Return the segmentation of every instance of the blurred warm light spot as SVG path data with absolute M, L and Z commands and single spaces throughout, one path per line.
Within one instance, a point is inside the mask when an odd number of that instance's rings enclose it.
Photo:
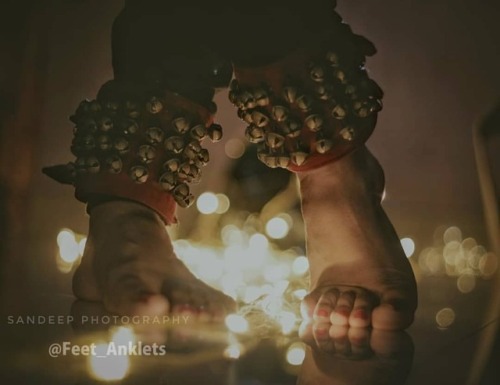
M 287 311 L 284 311 L 279 314 L 278 319 L 279 324 L 280 324 L 282 329 L 282 333 L 286 335 L 291 333 L 294 329 L 297 321 L 297 318 L 295 314 L 291 312 Z
M 248 286 L 243 290 L 245 290 L 243 298 L 243 301 L 248 304 L 249 304 L 255 301 L 262 295 L 262 291 L 259 287 L 255 286 Z
M 474 289 L 476 285 L 476 279 L 474 275 L 472 274 L 462 274 L 457 280 L 457 287 L 460 292 L 466 294 L 464 293 L 469 293 L 474 290 Z
M 72 271 L 74 265 L 78 263 L 84 251 L 86 240 L 83 236 L 75 234 L 72 230 L 65 228 L 58 233 L 56 240 L 58 247 L 58 251 L 56 260 L 56 264 L 59 271 L 63 273 L 68 273 Z
M 387 196 L 386 189 L 384 189 L 381 197 L 381 202 L 384 202 L 385 201 Z
M 482 256 L 479 262 L 479 269 L 482 275 L 486 278 L 488 278 L 495 274 L 496 271 L 498 267 L 498 260 L 497 256 L 493 253 L 489 252 Z
M 217 209 L 214 211 L 218 214 L 223 214 L 227 212 L 229 210 L 230 206 L 230 201 L 228 197 L 224 194 L 216 194 L 216 197 L 218 202 Z
M 128 355 L 107 355 L 108 348 L 108 344 L 104 343 L 98 343 L 95 348 L 96 355 L 89 355 L 89 368 L 91 373 L 96 379 L 104 381 L 118 381 L 124 379 L 128 372 L 130 365 L 130 360 Z
M 294 261 L 292 265 L 292 269 L 295 275 L 303 275 L 308 272 L 309 268 L 309 263 L 308 259 L 304 256 L 298 256 Z
M 266 223 L 266 232 L 268 236 L 274 239 L 280 239 L 284 238 L 288 235 L 290 228 L 289 224 L 284 218 L 280 217 L 275 217 L 271 219 Z
M 264 250 L 268 248 L 269 244 L 268 238 L 263 235 L 264 234 L 256 233 L 251 236 L 249 240 L 249 244 L 250 248 L 258 250 Z
M 87 239 L 85 236 L 84 238 L 82 238 L 78 244 L 80 256 L 81 255 L 83 256 L 86 245 Z
M 234 138 L 228 140 L 225 145 L 225 152 L 228 157 L 232 159 L 237 159 L 241 157 L 244 153 L 245 151 L 245 143 L 240 139 Z
M 455 313 L 453 309 L 449 308 L 444 308 L 437 312 L 435 319 L 436 319 L 436 322 L 440 328 L 447 328 L 453 324 L 455 320 Z
M 297 299 L 302 300 L 304 299 L 307 294 L 307 290 L 303 289 L 298 289 L 293 292 L 293 294 Z
M 299 342 L 292 344 L 288 349 L 286 353 L 286 358 L 287 362 L 291 365 L 297 366 L 302 364 L 304 360 L 305 356 L 305 347 L 303 343 Z
M 225 349 L 223 354 L 225 358 L 232 359 L 236 359 L 240 358 L 241 354 L 241 349 L 239 345 L 235 343 L 230 345 Z
M 290 273 L 290 267 L 284 264 L 280 264 L 282 265 L 275 265 L 267 266 L 264 270 L 264 277 L 267 281 L 272 283 L 277 281 L 282 280 L 288 277 Z
M 218 207 L 218 200 L 217 196 L 213 193 L 209 192 L 205 192 L 198 197 L 196 204 L 198 209 L 200 213 L 205 214 L 211 214 L 215 213 Z
M 414 241 L 410 238 L 408 237 L 406 237 L 400 240 L 403 249 L 407 258 L 409 258 L 414 254 L 415 250 L 415 245 Z
M 249 326 L 248 322 L 243 316 L 235 314 L 230 314 L 232 315 L 228 315 L 225 319 L 225 323 L 228 328 L 231 332 L 237 333 L 239 334 L 248 332 Z
M 449 243 L 450 242 L 455 241 L 460 243 L 462 240 L 462 234 L 461 230 L 457 227 L 456 226 L 452 226 L 445 230 L 444 234 L 443 235 L 443 240 L 445 244 Z
M 112 335 L 112 341 L 117 345 L 127 345 L 130 343 L 134 344 L 136 342 L 136 338 L 135 334 L 132 329 L 133 328 L 127 327 L 118 327 L 114 332 Z

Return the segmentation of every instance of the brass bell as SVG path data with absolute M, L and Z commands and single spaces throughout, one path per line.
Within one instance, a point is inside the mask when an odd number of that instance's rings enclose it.
M 309 154 L 303 151 L 296 151 L 291 153 L 291 162 L 296 165 L 299 166 L 301 166 L 307 159 L 309 155 Z
M 284 126 L 283 131 L 287 137 L 291 138 L 295 138 L 299 137 L 301 133 L 302 127 L 301 123 L 298 120 L 294 119 L 289 119 L 285 122 Z
M 282 122 L 286 120 L 288 118 L 289 114 L 289 110 L 285 107 L 280 105 L 277 105 L 272 108 L 272 118 L 278 122 Z
M 297 105 L 300 110 L 305 112 L 310 111 L 311 108 L 313 103 L 313 99 L 310 96 L 306 95 L 302 95 L 298 97 L 296 101 Z
M 156 114 L 160 112 L 163 108 L 163 105 L 161 101 L 156 97 L 152 97 L 146 104 L 146 108 L 148 112 L 152 114 Z
M 336 69 L 334 72 L 334 77 L 338 79 L 340 82 L 344 83 L 346 80 L 346 75 L 345 71 L 344 71 L 340 69 Z
M 320 115 L 316 114 L 312 114 L 312 115 L 307 116 L 304 121 L 306 125 L 312 132 L 316 132 L 320 130 L 322 127 L 323 123 L 323 119 Z
M 100 163 L 98 159 L 94 156 L 89 156 L 91 157 L 86 158 L 85 163 L 86 161 L 86 165 L 85 165 L 87 172 L 94 174 L 99 172 L 100 170 Z
M 336 105 L 332 110 L 332 116 L 336 119 L 342 120 L 343 119 L 346 117 L 347 113 L 346 109 L 342 106 L 340 105 Z
M 338 67 L 339 65 L 339 57 L 336 52 L 330 51 L 326 53 L 326 59 L 331 67 Z
M 355 130 L 353 127 L 349 126 L 347 126 L 340 131 L 340 135 L 343 139 L 347 141 L 351 141 L 354 140 L 355 136 Z
M 251 124 L 253 121 L 251 112 L 246 110 L 238 109 L 237 113 L 239 118 L 246 122 L 247 124 Z
M 190 192 L 189 186 L 185 183 L 180 183 L 175 187 L 173 191 L 173 195 L 176 200 L 178 199 L 182 200 L 189 196 Z
M 181 152 L 184 148 L 185 144 L 183 138 L 179 136 L 173 136 L 168 138 L 164 141 L 164 143 L 165 149 L 172 152 L 177 154 Z
M 119 103 L 115 101 L 107 101 L 105 104 L 105 109 L 112 114 L 116 114 L 119 109 Z
M 191 183 L 198 183 L 200 182 L 202 173 L 200 168 L 193 164 L 191 164 L 190 167 L 190 175 L 189 173 Z
M 94 136 L 90 134 L 85 134 L 81 139 L 81 145 L 84 151 L 91 151 L 95 149 L 95 141 Z
M 370 112 L 374 113 L 381 111 L 383 107 L 383 104 L 381 100 L 377 99 L 370 99 L 369 103 Z
M 273 132 L 270 132 L 266 134 L 266 144 L 272 149 L 276 149 L 282 147 L 285 141 L 285 139 L 283 136 Z
M 253 123 L 258 127 L 264 127 L 268 124 L 269 120 L 268 116 L 263 113 L 264 112 L 254 110 L 254 111 L 251 112 L 251 115 Z
M 109 136 L 107 135 L 101 135 L 97 137 L 97 147 L 102 151 L 106 151 L 112 148 L 112 142 Z
M 316 151 L 321 154 L 324 154 L 331 150 L 333 146 L 333 142 L 331 140 L 325 139 L 321 139 L 317 141 L 315 147 L 316 147 Z
M 175 130 L 180 134 L 182 134 L 186 132 L 190 127 L 189 121 L 184 117 L 180 117 L 173 119 L 172 124 Z
M 331 88 L 323 84 L 319 84 L 315 86 L 315 91 L 316 93 L 319 98 L 320 99 L 325 101 L 331 99 L 333 94 Z
M 107 132 L 113 129 L 113 120 L 109 117 L 103 117 L 99 119 L 99 123 L 98 124 L 100 130 L 104 132 Z
M 232 105 L 233 104 L 235 106 L 239 106 L 239 92 L 238 92 L 235 90 L 230 90 L 228 93 L 228 98 Z
M 119 154 L 124 154 L 128 152 L 130 148 L 129 146 L 129 142 L 124 138 L 123 137 L 119 137 L 114 140 L 113 147 L 117 150 Z
M 154 160 L 155 156 L 155 149 L 153 146 L 149 145 L 141 145 L 138 150 L 137 153 L 138 156 L 141 161 L 142 162 L 148 164 L 152 162 Z
M 135 120 L 131 119 L 127 119 L 123 121 L 122 126 L 122 132 L 126 135 L 131 135 L 135 134 L 139 130 L 139 126 L 137 122 Z
M 89 112 L 93 113 L 97 113 L 101 111 L 102 108 L 99 102 L 95 100 L 94 100 L 90 102 L 89 107 Z
M 90 118 L 86 118 L 88 119 L 83 119 L 77 126 L 77 127 L 83 129 L 81 130 L 89 133 L 93 133 L 97 131 L 98 126 L 95 120 Z
M 159 144 L 160 143 L 164 140 L 164 133 L 162 129 L 158 127 L 150 127 L 146 130 L 146 134 L 147 140 L 150 144 L 155 145 Z
M 187 208 L 191 206 L 194 202 L 195 200 L 194 196 L 190 194 L 190 195 L 187 196 L 183 198 L 180 198 L 176 199 L 177 204 L 179 204 L 179 206 L 183 208 Z
M 175 174 L 171 172 L 167 172 L 163 174 L 162 174 L 159 180 L 159 183 L 163 189 L 167 191 L 171 191 L 175 187 L 177 182 L 177 178 Z
M 190 171 L 191 173 L 190 164 L 188 163 L 184 163 L 182 164 L 181 164 L 177 173 L 178 177 L 182 180 L 189 180 L 190 178 Z
M 145 183 L 147 181 L 148 177 L 148 169 L 144 166 L 140 165 L 136 165 L 131 167 L 129 175 L 133 181 L 139 184 Z
M 137 103 L 132 101 L 126 101 L 125 103 L 125 107 L 127 111 L 127 115 L 131 118 L 135 119 L 139 117 L 140 115 L 139 107 Z
M 298 89 L 292 86 L 288 86 L 283 88 L 283 96 L 286 101 L 290 104 L 292 104 L 296 101 L 298 94 Z
M 267 106 L 268 105 L 270 101 L 268 93 L 263 89 L 262 88 L 258 88 L 254 90 L 254 95 L 253 95 L 257 105 L 263 107 Z
M 312 80 L 316 82 L 320 82 L 324 81 L 325 77 L 325 73 L 324 68 L 318 65 L 313 65 L 310 71 L 310 76 Z
M 252 143 L 259 143 L 265 140 L 265 133 L 263 129 L 252 124 L 247 127 L 247 128 L 245 132 L 245 135 L 248 141 Z
M 263 157 L 264 164 L 269 167 L 272 168 L 277 168 L 278 166 L 278 159 L 276 156 L 269 154 L 268 154 Z
M 232 79 L 229 85 L 229 90 L 232 91 L 238 91 L 240 86 L 239 87 L 239 83 L 237 79 Z
M 257 159 L 264 163 L 265 162 L 264 159 L 267 155 L 269 151 L 268 147 L 264 144 L 266 143 L 261 143 L 257 145 Z
M 191 128 L 190 133 L 191 137 L 193 138 L 201 141 L 202 140 L 207 136 L 207 131 L 206 127 L 202 124 L 198 124 Z
M 180 166 L 180 160 L 176 158 L 172 158 L 164 162 L 163 166 L 166 171 L 169 171 L 173 173 L 177 172 Z
M 117 174 L 121 172 L 123 165 L 122 161 L 120 157 L 116 155 L 112 155 L 112 156 L 107 157 L 104 162 L 104 164 L 108 172 L 115 174 Z
M 211 141 L 213 142 L 217 142 L 221 140 L 223 136 L 223 130 L 221 125 L 214 123 L 208 127 L 208 135 Z
M 239 96 L 240 106 L 241 106 L 247 109 L 251 109 L 256 107 L 257 105 L 256 101 L 253 95 L 253 94 L 248 91 L 243 91 Z
M 350 84 L 345 87 L 345 94 L 350 95 L 352 95 L 356 93 L 357 89 L 355 85 Z
M 210 159 L 209 152 L 207 149 L 203 149 L 199 152 L 198 157 L 198 159 L 201 165 L 204 166 L 208 163 Z
M 279 155 L 277 158 L 277 163 L 279 167 L 283 168 L 287 168 L 290 164 L 291 160 L 289 156 L 283 155 Z

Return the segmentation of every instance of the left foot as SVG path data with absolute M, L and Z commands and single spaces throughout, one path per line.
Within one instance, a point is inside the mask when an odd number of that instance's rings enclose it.
M 381 198 L 384 187 L 384 174 L 380 165 L 367 149 L 363 147 L 337 161 L 314 170 L 298 174 L 301 186 L 303 215 L 306 227 L 307 247 L 311 273 L 311 293 L 303 300 L 303 314 L 319 321 L 341 326 L 366 327 L 387 330 L 403 330 L 412 324 L 417 304 L 416 282 L 410 265 L 401 246 L 399 238 L 381 206 Z

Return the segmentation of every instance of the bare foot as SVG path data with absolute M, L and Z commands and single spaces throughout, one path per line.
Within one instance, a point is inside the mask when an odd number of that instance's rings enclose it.
M 404 384 L 410 372 L 413 360 L 414 348 L 410 337 L 403 332 L 394 332 L 375 330 L 364 328 L 352 328 L 321 323 L 309 323 L 301 327 L 301 338 L 311 347 L 306 350 L 306 356 L 300 372 L 298 385 L 321 384 L 327 385 L 344 384 L 372 384 L 396 385 Z
M 120 315 L 154 315 L 177 314 L 189 315 L 203 321 L 218 320 L 222 319 L 226 313 L 234 309 L 235 301 L 197 279 L 176 256 L 164 224 L 156 213 L 139 204 L 125 201 L 115 201 L 96 206 L 91 213 L 88 239 L 82 261 L 73 278 L 73 291 L 77 298 L 88 301 L 102 301 L 107 310 Z
M 382 168 L 367 148 L 363 147 L 336 162 L 328 164 L 318 169 L 299 174 L 302 197 L 302 207 L 307 237 L 307 250 L 310 262 L 311 278 L 311 293 L 304 299 L 303 308 L 305 314 L 319 321 L 328 321 L 336 325 L 349 325 L 357 327 L 372 326 L 377 329 L 392 330 L 405 329 L 412 323 L 417 304 L 417 291 L 413 272 L 401 246 L 398 236 L 380 204 L 385 182 Z

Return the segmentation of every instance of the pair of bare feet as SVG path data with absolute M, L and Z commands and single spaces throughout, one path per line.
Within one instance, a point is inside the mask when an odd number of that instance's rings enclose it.
M 311 285 L 310 293 L 303 301 L 303 315 L 315 320 L 341 326 L 365 327 L 372 326 L 376 329 L 394 330 L 403 329 L 410 325 L 417 305 L 415 280 L 410 266 L 401 247 L 398 237 L 380 204 L 384 185 L 383 171 L 374 157 L 363 147 L 335 162 L 314 170 L 298 174 L 301 190 L 303 216 L 306 228 L 308 257 L 310 261 Z M 90 301 L 102 301 L 109 311 L 125 315 L 147 315 L 180 314 L 186 311 L 202 320 L 219 320 L 236 309 L 234 301 L 195 278 L 175 255 L 167 231 L 157 214 L 139 204 L 122 201 L 103 203 L 92 210 L 87 244 L 82 261 L 73 278 L 74 293 L 80 299 Z

